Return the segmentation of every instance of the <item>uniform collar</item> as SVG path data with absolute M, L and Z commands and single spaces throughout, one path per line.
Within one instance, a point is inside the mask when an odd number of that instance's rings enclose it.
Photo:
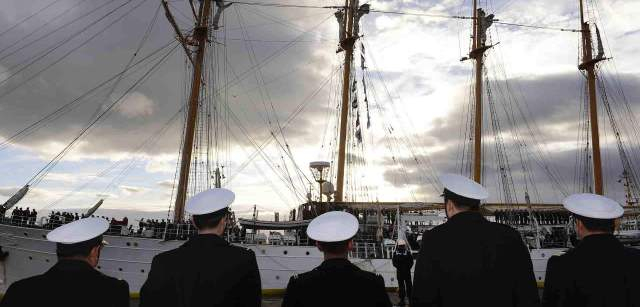
M 605 245 L 618 246 L 622 246 L 618 239 L 612 234 L 593 234 L 583 238 L 578 247 L 588 247 L 594 245 L 600 245 L 598 246 Z
M 480 221 L 481 220 L 486 221 L 486 220 L 479 212 L 475 211 L 465 211 L 455 214 L 453 217 L 449 218 L 449 221 L 452 222 L 476 221 Z
M 320 266 L 320 267 L 325 268 L 334 268 L 351 267 L 355 266 L 347 259 L 341 258 L 333 258 L 335 259 L 330 259 L 324 260 Z
M 185 245 L 229 245 L 229 243 L 224 239 L 222 237 L 215 234 L 199 234 L 194 237 L 190 238 L 186 243 Z
M 90 270 L 94 270 L 94 268 L 85 261 L 81 260 L 65 259 L 61 259 L 48 271 L 75 271 Z

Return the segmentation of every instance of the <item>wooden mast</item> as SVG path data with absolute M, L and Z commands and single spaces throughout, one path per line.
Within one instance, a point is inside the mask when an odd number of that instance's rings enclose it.
M 193 39 L 197 46 L 195 62 L 193 68 L 193 74 L 187 114 L 185 133 L 181 159 L 180 174 L 174 210 L 174 221 L 179 222 L 183 220 L 184 214 L 184 207 L 186 199 L 190 170 L 193 145 L 195 134 L 195 128 L 198 112 L 198 106 L 200 98 L 200 91 L 202 75 L 202 69 L 205 53 L 205 48 L 207 43 L 209 18 L 211 7 L 211 0 L 202 0 L 200 7 L 199 16 L 193 34 Z
M 579 0 L 580 4 L 581 31 L 582 35 L 582 43 L 583 59 L 578 69 L 586 71 L 587 77 L 590 121 L 592 145 L 593 168 L 594 184 L 594 194 L 604 195 L 603 187 L 601 153 L 600 149 L 597 106 L 596 85 L 595 65 L 603 59 L 594 59 L 592 53 L 592 39 L 589 25 L 585 21 L 583 0 Z
M 483 78 L 482 74 L 483 70 L 483 58 L 485 49 L 484 47 L 484 43 L 481 39 L 481 34 L 483 30 L 481 28 L 481 22 L 479 21 L 478 6 L 477 0 L 474 0 L 473 5 L 473 47 L 469 57 L 475 59 L 475 105 L 474 128 L 474 149 L 473 172 L 473 180 L 481 184 L 482 176 L 482 135 L 483 109 L 482 102 Z
M 339 144 L 338 156 L 337 175 L 337 185 L 335 193 L 335 202 L 343 202 L 345 162 L 346 148 L 347 128 L 350 103 L 349 104 L 351 66 L 353 57 L 353 47 L 356 40 L 352 37 L 353 33 L 354 10 L 354 1 L 350 0 L 345 0 L 345 14 L 344 18 L 345 32 L 345 37 L 340 43 L 345 53 L 343 72 L 342 105 L 341 108 Z

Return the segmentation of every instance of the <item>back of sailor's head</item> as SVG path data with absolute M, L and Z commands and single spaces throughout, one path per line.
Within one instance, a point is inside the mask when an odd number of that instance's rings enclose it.
M 615 228 L 615 219 L 620 218 L 624 213 L 623 207 L 615 201 L 601 195 L 586 193 L 571 195 L 563 200 L 563 207 L 572 213 L 574 217 L 582 223 L 587 230 L 592 231 L 597 231 L 613 233 Z
M 347 253 L 349 248 L 349 243 L 359 230 L 359 224 L 357 218 L 350 213 L 338 211 L 331 211 L 323 214 L 313 219 L 307 228 L 307 233 L 308 237 L 317 242 L 318 247 L 326 254 L 331 254 L 338 255 Z
M 235 201 L 235 194 L 230 190 L 223 188 L 214 188 L 199 193 L 190 198 L 186 205 L 185 210 L 188 213 L 192 215 L 194 225 L 199 229 L 215 228 L 223 220 L 224 220 L 229 212 L 229 206 Z
M 94 248 L 103 244 L 103 235 L 107 230 L 109 226 L 108 222 L 99 218 L 85 218 L 66 224 L 55 229 L 47 234 L 47 240 L 56 243 L 56 253 L 59 258 L 82 257 L 87 257 Z
M 452 201 L 455 206 L 459 208 L 472 209 L 478 209 L 481 203 L 481 201 L 487 199 L 489 195 L 488 191 L 480 184 L 463 176 L 455 174 L 441 174 L 440 180 L 444 187 L 443 196 L 446 204 L 447 201 Z

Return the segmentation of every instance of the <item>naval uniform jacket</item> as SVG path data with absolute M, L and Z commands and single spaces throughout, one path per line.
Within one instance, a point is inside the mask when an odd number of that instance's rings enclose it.
M 613 306 L 617 307 L 640 306 L 640 250 L 625 248 L 612 234 L 598 234 L 585 237 L 577 247 L 560 256 L 553 256 L 548 260 L 543 299 L 543 306 L 559 306 L 602 307 Z
M 339 307 L 343 306 L 392 307 L 386 291 L 383 278 L 370 272 L 363 271 L 346 259 L 330 259 L 324 261 L 321 265 L 310 271 L 290 278 L 281 307 Z
M 147 281 L 141 288 L 140 297 L 140 307 L 156 307 L 160 306 L 183 307 L 205 307 L 222 306 L 226 307 L 243 306 L 261 306 L 261 282 L 255 255 L 251 250 L 232 245 L 219 236 L 211 234 L 202 234 L 191 238 L 177 249 L 161 253 L 154 257 Z
M 0 306 L 4 307 L 21 306 L 54 306 L 77 307 L 93 306 L 98 307 L 129 307 L 129 285 L 124 281 L 107 276 L 96 270 L 85 261 L 75 260 L 59 260 L 53 267 L 43 274 L 21 280 L 13 283 L 8 289 L 4 296 Z
M 393 266 L 397 269 L 397 275 L 404 277 L 410 277 L 411 274 L 410 271 L 414 263 L 414 259 L 412 254 L 409 250 L 405 248 L 402 252 L 398 248 L 393 256 L 392 261 Z
M 445 223 L 425 232 L 414 272 L 414 287 L 411 303 L 411 307 L 436 306 L 539 306 L 539 298 L 529 252 L 518 233 L 508 226 L 487 221 L 482 215 L 476 212 L 462 212 L 453 216 Z

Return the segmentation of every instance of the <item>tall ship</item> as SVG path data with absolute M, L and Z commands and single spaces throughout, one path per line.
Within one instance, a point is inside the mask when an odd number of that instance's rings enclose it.
M 640 242 L 636 205 L 640 194 L 636 169 L 640 136 L 633 111 L 622 92 L 607 94 L 607 87 L 619 85 L 600 72 L 602 63 L 612 60 L 607 57 L 593 10 L 579 0 L 580 28 L 568 29 L 503 22 L 486 11 L 486 2 L 473 0 L 469 16 L 378 10 L 373 3 L 348 0 L 336 5 L 212 0 L 165 1 L 125 0 L 90 4 L 79 17 L 45 31 L 47 25 L 86 4 L 82 2 L 46 15 L 50 20 L 0 52 L 0 62 L 56 32 L 70 31 L 68 26 L 84 18 L 92 23 L 41 50 L 3 75 L 0 99 L 11 96 L 110 28 L 124 22 L 129 13 L 146 7 L 155 9 L 133 53 L 127 56 L 123 68 L 49 113 L 0 139 L 0 151 L 6 151 L 91 101 L 99 105 L 86 124 L 43 165 L 0 208 L 5 215 L 0 226 L 0 293 L 17 280 L 44 272 L 56 262 L 55 244 L 46 241 L 46 232 L 73 219 L 100 214 L 103 203 L 109 202 L 108 193 L 90 197 L 82 191 L 111 175 L 105 193 L 127 181 L 145 157 L 173 129 L 180 132 L 179 152 L 169 197 L 171 204 L 166 219 L 160 221 L 134 217 L 130 220 L 112 220 L 98 268 L 103 273 L 127 281 L 134 297 L 145 281 L 154 255 L 178 247 L 196 233 L 184 211 L 185 200 L 198 192 L 215 187 L 226 187 L 253 162 L 257 171 L 250 176 L 264 176 L 269 186 L 280 180 L 288 190 L 277 195 L 284 200 L 295 199 L 285 219 L 261 220 L 257 204 L 249 214 L 232 213 L 225 237 L 229 242 L 255 251 L 265 294 L 282 294 L 291 276 L 313 269 L 323 261 L 322 255 L 306 235 L 306 227 L 312 218 L 330 210 L 347 210 L 360 220 L 360 229 L 349 257 L 362 269 L 382 275 L 388 288 L 397 287 L 391 259 L 398 239 L 406 240 L 414 254 L 420 249 L 421 233 L 447 221 L 440 202 L 419 201 L 413 193 L 394 195 L 376 187 L 375 174 L 391 168 L 394 179 L 409 185 L 413 176 L 434 196 L 443 190 L 436 176 L 441 172 L 433 165 L 419 135 L 412 134 L 409 117 L 390 92 L 380 71 L 371 69 L 376 63 L 362 26 L 367 15 L 377 14 L 449 19 L 470 25 L 470 48 L 461 61 L 473 67 L 467 103 L 461 111 L 459 149 L 456 157 L 449 158 L 456 165 L 449 167 L 489 187 L 494 197 L 482 209 L 488 219 L 516 227 L 529 248 L 537 281 L 543 284 L 547 259 L 572 247 L 571 219 L 559 204 L 547 204 L 536 184 L 542 181 L 550 183 L 543 191 L 565 197 L 569 194 L 562 173 L 552 160 L 526 105 L 500 65 L 493 73 L 486 63 L 500 41 L 490 31 L 497 25 L 567 32 L 581 36 L 579 67 L 585 82 L 578 136 L 579 151 L 575 177 L 580 191 L 605 194 L 599 123 L 606 118 L 619 156 L 619 184 L 625 189 L 626 211 L 617 234 L 629 244 Z M 45 182 L 87 139 L 104 137 L 99 131 L 116 110 L 140 115 L 147 110 L 126 105 L 155 76 L 166 87 L 176 87 L 177 110 L 142 141 L 136 140 L 130 157 L 112 159 L 99 173 L 38 209 L 52 212 L 40 217 L 27 210 L 30 194 Z M 283 53 L 312 35 L 330 43 L 341 63 L 321 68 L 327 78 L 285 117 L 267 86 L 280 78 L 265 78 L 265 66 L 275 62 L 282 77 L 305 68 L 287 66 Z M 311 118 L 326 118 L 320 154 L 305 152 L 302 160 L 290 146 L 290 137 L 300 130 L 323 127 L 313 123 L 291 124 L 322 93 L 326 93 L 325 108 L 316 108 Z M 308 30 L 255 8 L 318 10 L 325 18 Z M 247 23 L 245 13 L 293 30 L 299 34 L 291 41 L 263 40 L 250 34 L 250 28 L 260 32 L 265 25 Z M 163 65 L 180 57 L 185 80 L 177 86 L 163 78 Z M 76 215 L 56 212 L 70 197 L 85 196 L 88 207 Z M 172 34 L 164 33 L 167 43 L 149 51 L 148 43 L 163 18 Z M 328 39 L 315 31 L 329 20 L 337 20 L 338 39 Z M 252 109 L 238 109 L 234 87 L 250 101 Z M 241 164 L 234 142 L 244 142 L 242 149 L 253 148 Z M 301 95 L 299 90 L 287 85 L 279 88 L 283 95 Z M 120 132 L 131 128 L 131 134 L 121 133 L 121 142 L 131 142 L 133 119 Z M 263 133 L 251 133 L 245 119 L 255 125 L 264 124 Z M 268 178 L 254 160 L 260 158 L 273 175 Z M 280 43 L 283 47 L 259 49 L 258 42 Z M 230 63 L 233 56 L 244 58 L 242 71 Z M 51 9 L 57 0 L 24 20 Z M 35 66 L 50 55 L 55 55 L 46 65 Z M 254 88 L 246 88 L 246 79 L 255 81 Z M 308 170 L 301 166 L 300 161 L 308 162 Z M 181 129 L 173 126 L 182 119 Z M 380 151 L 388 152 L 381 161 Z

